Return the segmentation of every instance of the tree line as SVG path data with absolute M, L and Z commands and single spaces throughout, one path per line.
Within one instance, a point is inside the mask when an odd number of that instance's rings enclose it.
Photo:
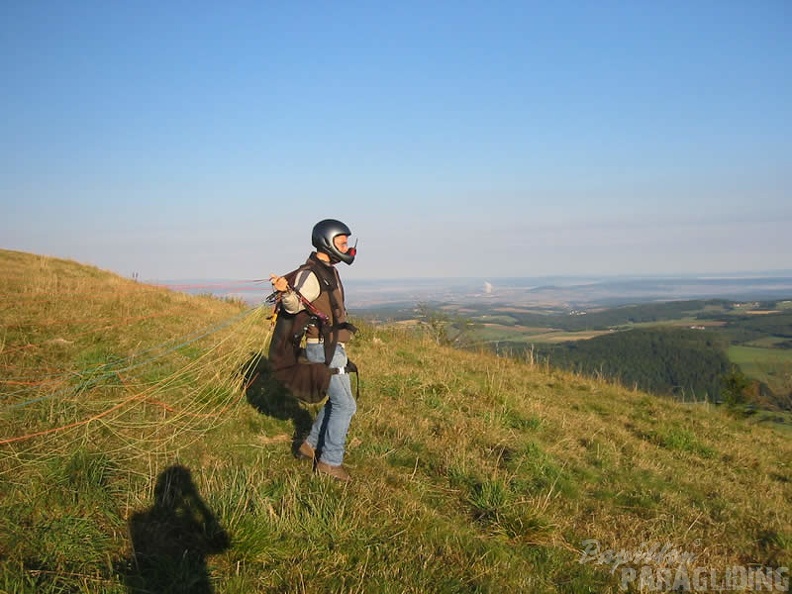
M 595 338 L 552 345 L 538 344 L 533 346 L 535 360 L 545 362 L 554 367 L 591 376 L 600 376 L 617 381 L 626 386 L 687 401 L 720 401 L 724 378 L 734 370 L 726 354 L 727 342 L 723 336 L 711 331 L 674 328 L 654 328 L 616 332 Z M 500 344 L 500 348 L 504 347 L 515 354 L 526 349 L 525 343 Z

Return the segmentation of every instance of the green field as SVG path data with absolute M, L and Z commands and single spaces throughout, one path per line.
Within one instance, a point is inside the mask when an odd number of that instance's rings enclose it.
M 728 350 L 728 355 L 731 361 L 739 366 L 745 375 L 763 381 L 775 392 L 783 393 L 792 390 L 792 350 L 784 349 L 763 348 L 752 346 L 733 345 Z

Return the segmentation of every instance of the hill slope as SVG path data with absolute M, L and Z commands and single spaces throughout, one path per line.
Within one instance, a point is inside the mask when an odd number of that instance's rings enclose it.
M 192 297 L 133 282 L 77 263 L 0 250 L 1 282 L 0 350 L 0 591 L 17 592 L 474 592 L 617 592 L 621 582 L 636 592 L 640 570 L 662 591 L 665 570 L 706 568 L 714 578 L 734 566 L 788 567 L 792 558 L 792 445 L 782 434 L 732 418 L 713 407 L 693 407 L 512 360 L 448 349 L 406 332 L 364 327 L 349 349 L 361 370 L 361 397 L 351 429 L 347 463 L 356 480 L 348 486 L 318 478 L 292 456 L 292 442 L 303 434 L 314 411 L 284 398 L 268 381 L 256 354 L 264 350 L 270 326 L 265 311 L 207 297 Z M 621 563 L 606 552 L 621 552 Z

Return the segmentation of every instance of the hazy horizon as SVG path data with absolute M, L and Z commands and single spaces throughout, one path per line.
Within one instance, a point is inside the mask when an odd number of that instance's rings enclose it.
M 579 304 L 589 306 L 605 306 L 617 304 L 696 299 L 759 300 L 792 300 L 792 272 L 765 276 L 733 276 L 711 277 L 684 276 L 640 277 L 629 276 L 599 277 L 522 277 L 506 279 L 495 278 L 360 279 L 345 282 L 349 310 L 393 304 L 417 304 L 421 302 L 480 302 L 483 298 L 499 304 L 526 305 L 550 305 Z M 254 281 L 236 281 L 229 279 L 187 279 L 179 281 L 162 281 L 156 284 L 192 294 L 209 293 L 222 297 L 238 297 L 253 305 L 260 304 L 272 290 L 268 282 Z

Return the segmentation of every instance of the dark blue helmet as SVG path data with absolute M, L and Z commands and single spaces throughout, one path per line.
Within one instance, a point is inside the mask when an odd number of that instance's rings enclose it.
M 346 253 L 342 253 L 335 247 L 334 240 L 338 235 L 350 236 L 352 233 L 348 226 L 338 220 L 332 219 L 326 219 L 317 223 L 314 227 L 312 233 L 312 245 L 320 252 L 324 253 L 329 256 L 332 263 L 344 262 L 349 265 L 353 263 L 356 253 L 356 247 L 350 247 Z

